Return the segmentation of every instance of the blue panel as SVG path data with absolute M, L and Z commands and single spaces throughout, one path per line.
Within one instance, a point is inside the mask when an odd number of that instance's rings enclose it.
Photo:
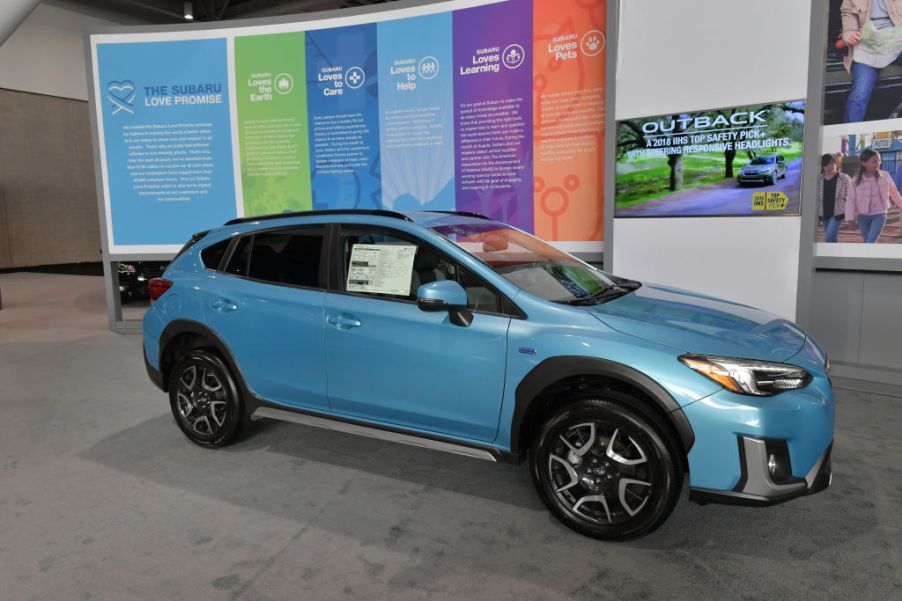
M 107 166 L 113 245 L 137 245 L 182 244 L 195 232 L 219 225 L 236 216 L 225 38 L 193 41 L 97 44 L 97 53 L 104 146 Z
M 454 210 L 454 165 L 452 33 L 452 17 L 450 13 L 381 22 L 377 25 L 379 54 L 381 161 L 383 204 L 385 208 L 402 211 L 433 210 Z
M 381 209 L 379 150 L 378 79 L 375 23 L 306 32 L 306 52 L 309 136 L 313 202 L 313 209 L 342 208 Z

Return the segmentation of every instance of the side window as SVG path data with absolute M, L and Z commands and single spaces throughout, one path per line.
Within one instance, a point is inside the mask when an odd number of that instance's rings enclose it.
M 208 269 L 217 270 L 219 267 L 224 254 L 228 247 L 232 239 L 227 239 L 210 246 L 201 251 L 201 259 L 204 265 Z
M 343 243 L 345 274 L 344 283 L 346 291 L 402 300 L 415 301 L 418 288 L 424 284 L 442 280 L 457 280 L 467 292 L 468 308 L 475 311 L 502 313 L 501 298 L 473 274 L 430 247 L 380 231 L 366 233 L 354 231 L 342 237 Z
M 468 309 L 475 311 L 497 313 L 502 313 L 502 298 L 490 289 L 476 276 L 467 270 L 460 267 L 459 272 L 458 281 L 467 293 Z
M 247 274 L 248 261 L 250 254 L 250 250 L 253 239 L 253 235 L 248 235 L 239 239 L 227 266 L 226 271 L 228 273 L 244 276 Z
M 321 229 L 317 228 L 308 231 L 300 230 L 266 232 L 254 235 L 249 264 L 248 277 L 267 282 L 316 288 L 321 286 L 320 268 L 324 235 Z

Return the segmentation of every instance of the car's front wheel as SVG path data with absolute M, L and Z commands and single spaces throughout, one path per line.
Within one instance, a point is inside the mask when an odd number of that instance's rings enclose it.
M 179 427 L 189 440 L 201 446 L 212 447 L 224 446 L 235 440 L 240 433 L 244 419 L 242 402 L 235 382 L 230 372 L 220 357 L 206 350 L 193 350 L 180 357 L 172 371 L 169 389 L 171 410 Z
M 675 446 L 666 433 L 666 428 L 654 414 L 638 411 L 636 401 L 621 393 L 607 392 L 602 396 L 587 398 L 565 405 L 552 413 L 543 424 L 530 449 L 530 466 L 534 482 L 542 499 L 557 518 L 567 526 L 587 536 L 610 540 L 634 538 L 651 532 L 664 522 L 674 507 L 682 485 L 682 470 Z

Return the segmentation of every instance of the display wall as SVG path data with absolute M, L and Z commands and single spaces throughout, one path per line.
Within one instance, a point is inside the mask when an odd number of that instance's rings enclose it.
M 662 2 L 654 0 L 626 0 L 619 3 L 615 112 L 618 123 L 666 115 L 706 114 L 808 98 L 810 1 L 761 0 L 753 10 L 742 11 L 742 23 L 737 23 L 737 4 L 718 0 L 694 0 L 690 2 Z M 789 320 L 799 318 L 800 288 L 811 274 L 799 265 L 805 249 L 802 243 L 802 217 L 797 214 L 768 214 L 749 210 L 750 216 L 646 216 L 640 219 L 619 214 L 612 220 L 611 263 L 605 264 L 617 274 L 694 290 L 766 309 Z M 750 192 L 721 176 L 722 162 L 714 166 L 718 180 L 699 187 L 723 185 L 753 200 Z M 737 167 L 752 158 L 741 148 Z M 761 32 L 780 43 L 764 43 Z M 666 187 L 668 176 L 666 169 L 660 178 Z M 675 52 L 674 37 L 679 37 L 679 51 Z M 798 184 L 805 195 L 804 176 Z M 687 173 L 683 171 L 684 182 L 692 182 Z M 756 190 L 765 191 L 767 187 L 763 182 Z
M 568 250 L 600 250 L 603 237 L 603 167 L 606 4 L 603 0 L 509 0 L 502 2 L 460 0 L 337 18 L 213 29 L 95 34 L 90 39 L 106 234 L 109 253 L 120 257 L 175 252 L 193 232 L 217 226 L 234 217 L 294 210 L 338 208 L 472 211 L 486 214 L 556 242 Z

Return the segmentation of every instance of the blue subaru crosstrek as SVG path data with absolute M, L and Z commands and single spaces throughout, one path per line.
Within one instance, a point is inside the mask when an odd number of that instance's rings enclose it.
M 826 356 L 814 341 L 792 323 L 746 305 L 609 275 L 516 228 L 471 213 L 330 210 L 238 219 L 194 236 L 150 289 L 154 304 L 143 319 L 145 361 L 150 378 L 168 395 L 175 421 L 190 441 L 212 448 L 234 442 L 250 422 L 262 418 L 285 420 L 495 461 L 528 462 L 539 495 L 558 519 L 580 533 L 607 540 L 646 535 L 669 516 L 688 476 L 692 501 L 766 506 L 823 490 L 830 485 L 834 406 Z

